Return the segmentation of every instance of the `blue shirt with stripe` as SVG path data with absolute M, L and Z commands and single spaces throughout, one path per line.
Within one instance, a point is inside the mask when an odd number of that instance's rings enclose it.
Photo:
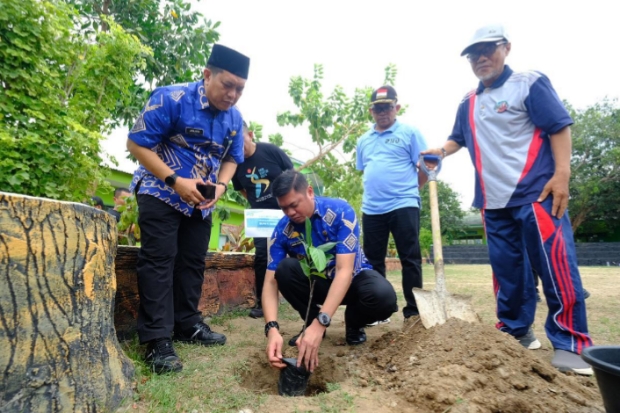
M 549 137 L 574 123 L 547 77 L 539 72 L 531 71 L 517 73 L 506 66 L 498 79 L 487 89 L 481 82 L 477 89 L 467 94 L 459 106 L 452 133 L 448 139 L 467 147 L 476 172 L 474 207 L 484 209 L 498 209 L 524 205 L 536 202 L 545 185 L 555 172 L 555 164 Z
M 405 207 L 419 207 L 420 201 L 417 167 L 420 152 L 427 149 L 426 141 L 418 129 L 412 126 L 401 123 L 397 120 L 390 128 L 382 132 L 375 131 L 374 127 L 360 138 L 357 145 L 357 169 L 364 172 L 363 178 L 364 188 L 362 203 L 362 210 L 365 214 L 374 215 L 387 213 Z

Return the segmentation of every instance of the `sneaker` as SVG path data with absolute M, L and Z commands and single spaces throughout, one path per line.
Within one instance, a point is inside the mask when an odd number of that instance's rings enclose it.
M 583 290 L 583 294 L 584 300 L 590 297 L 591 294 L 584 288 Z
M 302 326 L 302 330 L 296 335 L 291 338 L 288 343 L 290 345 L 288 346 L 294 347 L 297 345 L 296 343 L 298 339 L 301 335 L 303 331 L 303 327 Z M 323 338 L 325 338 L 326 334 L 326 330 L 323 335 Z
M 362 344 L 367 341 L 367 337 L 364 328 L 352 328 L 346 327 L 345 338 L 348 345 L 358 345 Z
M 224 345 L 226 342 L 226 336 L 212 331 L 210 327 L 203 322 L 198 322 L 192 328 L 180 332 L 176 332 L 172 339 L 176 341 L 201 344 L 205 346 L 218 345 Z
M 182 370 L 183 366 L 173 347 L 171 339 L 166 337 L 152 340 L 148 342 L 147 350 L 145 356 L 145 362 L 150 365 L 153 371 L 158 374 L 174 372 L 178 372 Z
M 551 364 L 561 372 L 572 372 L 576 374 L 589 376 L 593 375 L 593 371 L 590 365 L 585 362 L 578 354 L 568 351 L 556 349 Z
M 371 327 L 383 324 L 386 324 L 391 322 L 390 318 L 388 318 L 384 320 L 379 320 L 372 323 L 367 324 L 366 327 Z
M 249 317 L 256 319 L 259 319 L 264 317 L 264 314 L 262 308 L 263 307 L 257 306 L 253 308 L 252 308 L 249 314 Z
M 530 350 L 535 350 L 541 348 L 541 343 L 535 336 L 532 328 L 530 327 L 525 335 L 516 338 L 523 347 Z

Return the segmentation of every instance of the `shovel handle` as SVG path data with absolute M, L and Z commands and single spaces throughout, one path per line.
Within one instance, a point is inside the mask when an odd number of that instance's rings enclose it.
M 436 155 L 428 154 L 424 155 L 420 154 L 419 159 L 419 167 L 428 177 L 428 181 L 437 181 L 437 175 L 440 171 L 442 166 L 441 157 Z M 433 169 L 429 169 L 425 161 L 429 161 L 437 164 Z
M 444 265 L 440 224 L 438 199 L 437 180 L 429 180 L 428 184 L 429 188 L 430 198 L 431 222 L 433 243 L 434 258 L 435 280 L 436 283 L 435 290 L 444 297 L 447 291 L 445 282 Z

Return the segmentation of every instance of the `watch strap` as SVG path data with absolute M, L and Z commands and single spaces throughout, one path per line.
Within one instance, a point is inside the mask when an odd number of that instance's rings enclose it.
M 276 328 L 279 332 L 279 325 L 277 321 L 271 321 L 265 324 L 265 335 L 267 338 L 268 334 L 268 333 L 271 328 Z
M 165 178 L 164 181 L 166 184 L 167 185 L 171 187 L 175 184 L 178 177 L 179 176 L 175 173 L 173 173 Z
M 226 193 L 228 188 L 228 185 L 225 183 L 221 181 L 217 181 L 216 185 L 222 185 L 224 188 L 224 193 Z

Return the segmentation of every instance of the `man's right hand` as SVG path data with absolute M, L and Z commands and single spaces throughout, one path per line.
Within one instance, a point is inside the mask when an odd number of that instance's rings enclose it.
M 287 366 L 282 361 L 282 353 L 283 339 L 279 332 L 276 328 L 271 328 L 268 333 L 268 340 L 267 347 L 266 351 L 269 363 L 274 368 L 281 369 Z
M 183 201 L 187 202 L 189 204 L 198 205 L 205 200 L 204 198 L 197 189 L 196 186 L 198 184 L 204 185 L 204 182 L 200 179 L 190 179 L 186 178 L 178 177 L 173 187 L 174 190 L 179 194 Z

